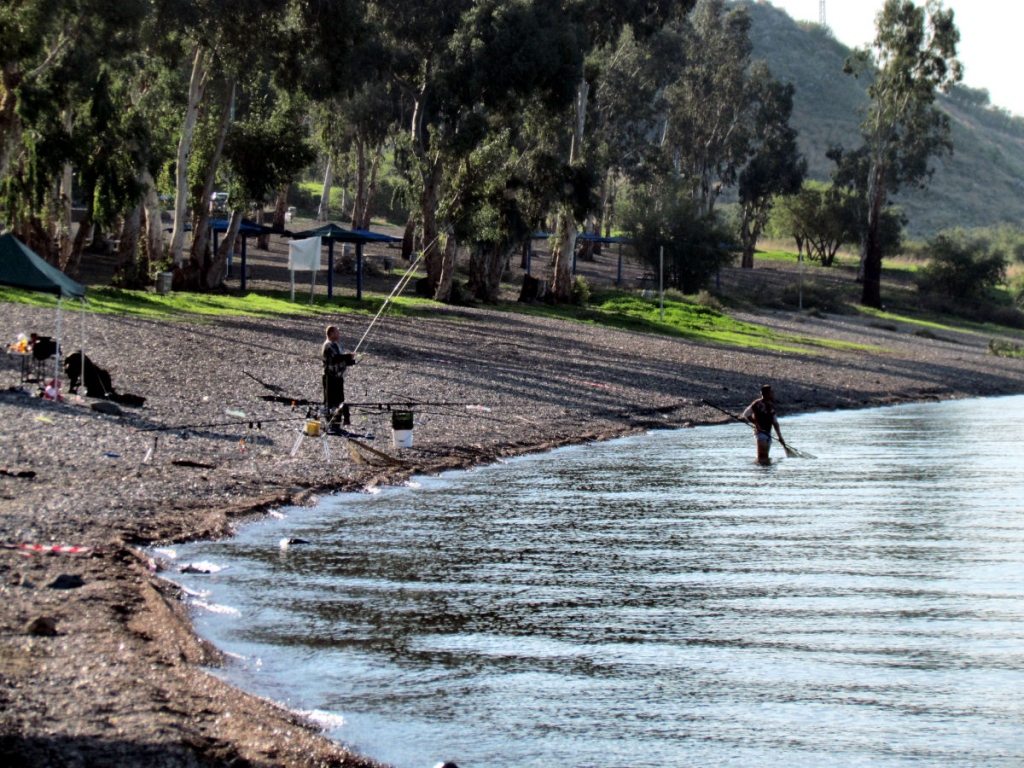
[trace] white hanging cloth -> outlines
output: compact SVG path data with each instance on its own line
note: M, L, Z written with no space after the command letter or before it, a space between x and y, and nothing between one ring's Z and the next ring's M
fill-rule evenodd
M295 282L294 273L299 270L312 272L310 302L312 304L315 287L316 274L321 268L321 239L318 235L304 240L294 240L289 243L289 263L291 294L291 301L294 301Z

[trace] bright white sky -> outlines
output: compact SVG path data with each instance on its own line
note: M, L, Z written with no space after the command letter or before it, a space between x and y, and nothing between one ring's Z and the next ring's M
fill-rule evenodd
M960 31L959 58L964 67L964 84L974 88L984 88L989 91L992 103L1024 117L1024 86L1021 82L1017 59L1022 48L1021 30L1024 25L1024 5L1014 0L945 0L944 7L954 9L954 19ZM885 0L826 0L826 22L837 39L851 47L864 46L872 41L875 35L874 19ZM785 10L793 19L818 22L820 0L769 0L774 7Z

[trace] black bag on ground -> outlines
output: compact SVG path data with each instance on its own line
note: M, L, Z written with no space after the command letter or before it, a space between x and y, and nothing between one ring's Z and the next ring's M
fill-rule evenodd
M75 394L80 384L84 386L86 396L100 398L112 398L116 394L108 371L96 365L88 356L84 356L85 365L83 374L83 353L79 351L68 356L64 363L64 372L69 380L69 391Z

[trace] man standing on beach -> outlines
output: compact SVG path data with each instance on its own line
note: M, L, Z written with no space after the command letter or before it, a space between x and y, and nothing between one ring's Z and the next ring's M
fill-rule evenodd
M345 404L344 379L346 368L355 363L355 357L341 345L339 329L333 325L326 328L326 340L322 346L323 372L323 390L324 404L328 412L328 421L330 429L339 430L335 422L335 413L340 406L343 426L350 425L350 408Z
M771 432L773 427L781 444L785 447L785 442L782 437L776 414L774 394L771 385L765 384L760 387L761 397L753 402L742 414L742 418L753 426L757 443L757 460L759 464L766 465L770 464L769 454L772 440Z

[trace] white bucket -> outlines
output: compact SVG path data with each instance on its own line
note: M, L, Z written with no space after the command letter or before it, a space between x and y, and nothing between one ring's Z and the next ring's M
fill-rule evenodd
M409 429L399 429L397 430L393 430L393 446L396 448L411 448L413 444L413 430Z

